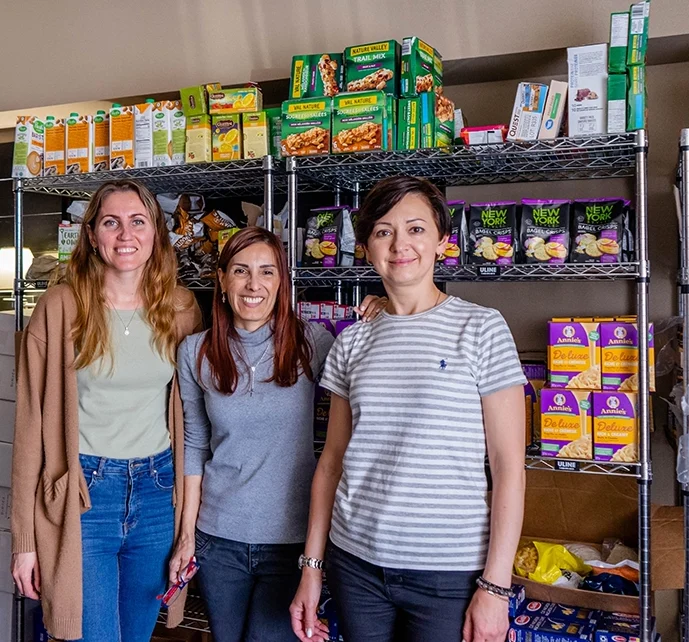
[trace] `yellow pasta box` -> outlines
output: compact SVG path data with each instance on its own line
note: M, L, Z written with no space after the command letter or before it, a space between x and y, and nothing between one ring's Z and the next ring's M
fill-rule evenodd
M213 162L237 160L242 158L242 144L241 115L228 115L226 116L218 116L212 118L212 158Z
M110 164L110 139L109 116L104 110L99 110L93 118L94 140L93 172L108 171Z
M206 115L197 115L193 116L188 116L186 122L186 134L185 155L187 163L210 162L212 159L212 146L211 123L210 116Z
M135 138L135 123L134 108L131 106L125 106L115 103L110 110L109 116L110 130L110 170L127 169L131 169L135 167L135 158L134 154Z
M47 116L45 123L44 152L44 161L43 176L64 175L66 170L65 153L65 123L64 119L57 119L53 116Z
M71 113L65 124L66 174L87 173L93 171L93 126L92 117L87 115L81 116L76 113Z
M591 392L559 389L546 388L541 391L541 454L545 457L554 457L566 459L593 459L592 437Z
M606 321L600 325L601 347L602 389L608 391L633 392L638 391L639 356L639 341L638 326L634 317ZM649 352L649 383L650 391L655 391L655 360L653 324L649 324L648 338Z
M262 93L259 87L254 85L241 87L224 89L217 89L208 93L208 97L209 113L213 116L254 112L262 110Z
M43 167L44 139L44 121L34 116L17 116L13 155L12 176L16 178L33 178L41 175Z
M242 113L243 148L243 157L247 159L252 158L262 158L270 153L270 132L266 111L252 113Z
M606 461L630 463L637 462L639 458L638 441L638 430L637 395L633 393L617 392L593 392L593 430L594 458L599 461Z
M577 319L553 319L549 324L548 358L549 384L552 388L593 390L601 389L601 375L600 324L590 319L581 320Z

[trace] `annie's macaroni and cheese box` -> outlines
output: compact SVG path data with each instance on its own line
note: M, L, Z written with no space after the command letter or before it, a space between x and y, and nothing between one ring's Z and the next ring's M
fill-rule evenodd
M135 123L134 108L131 106L125 106L115 103L110 110L109 116L110 130L110 170L127 169L131 169L135 167L134 147L135 143Z
M44 161L43 176L64 175L66 170L65 153L65 123L64 119L57 119L52 116L47 116L45 123L44 152Z
M94 153L93 164L93 172L106 171L110 168L110 135L109 116L104 110L98 110L93 118Z
M634 392L638 391L639 356L639 343L638 326L632 318L600 323L601 357L602 389L607 391ZM655 391L655 365L654 335L653 324L650 324L648 337L649 353L649 386L651 392Z
M637 395L633 393L617 392L592 392L594 458L599 461L608 461L632 463L638 461L638 434Z
M524 387L525 393L526 429L525 444L527 447L533 444L539 444L541 437L541 416L540 412L541 396L542 391L546 384L547 376L547 370L545 362L533 361L526 362L522 361L522 369L527 379L527 382Z
M551 388L595 390L601 388L600 324L590 319L585 320L571 319L553 319L548 325L548 358L549 384Z
M12 176L16 178L30 178L40 176L42 172L44 147L44 121L34 116L17 116L13 157Z
M545 457L556 457L570 459L593 459L591 405L591 393L587 391L562 390L549 388L541 390L541 455Z
M88 115L81 116L76 113L71 113L65 124L66 174L87 173L93 171L93 152L94 148L93 139L93 124L92 117Z

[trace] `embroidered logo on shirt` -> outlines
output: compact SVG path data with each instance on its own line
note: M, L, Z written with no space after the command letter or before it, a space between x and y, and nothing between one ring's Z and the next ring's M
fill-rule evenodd
M440 362L440 370L445 370L447 367L447 361L443 359L441 359Z

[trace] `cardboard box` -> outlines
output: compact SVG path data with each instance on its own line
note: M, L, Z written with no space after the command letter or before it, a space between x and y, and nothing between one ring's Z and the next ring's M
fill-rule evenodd
M172 140L171 111L169 101L159 101L154 104L152 108L152 150L153 166L159 167L172 165Z
M532 616L525 614L520 614L511 622L507 638L511 642L593 642L594 634L594 628L591 622L581 623L577 622L561 623L544 616Z
M243 150L243 158L262 158L270 153L270 129L266 112L261 110L261 112L242 114Z
M12 461L13 445L9 443L0 442L0 487L7 488L11 488L12 474ZM1 357L1 359L7 359L7 357Z
M58 227L58 261L61 263L67 263L69 260L73 251L77 246L81 230L81 224L75 224L68 221L62 221Z
M650 1L645 1L632 4L630 8L629 31L627 53L627 66L645 65L647 48L648 40L648 28L650 8Z
M186 117L205 115L209 113L208 108L208 93L220 90L222 87L220 83L211 83L207 84L184 88L180 90L180 100L182 108Z
M153 166L153 113L155 102L154 98L148 98L145 103L134 105L135 129L135 168L147 168Z
M607 73L608 47L606 43L581 47L568 48L568 68L569 72L568 103L568 130L571 137L601 134L607 133Z
M40 118L32 116L17 116L13 154L12 177L19 178L29 178L41 176L43 167L44 139L45 132L44 123Z
M94 149L93 130L93 121L91 115L81 116L73 112L65 122L65 142L66 164L66 174L87 173L93 171L93 153Z
M52 116L47 116L45 123L44 148L44 158L43 176L64 175L66 170L65 151L65 123L64 119L56 119Z
M595 390L601 388L600 324L595 322L580 322L570 319L566 320L554 320L548 323L549 338L548 343L548 359L549 385L553 388L566 388Z
M560 457L566 459L582 459L589 460L593 459L591 408L591 393L587 391L562 390L546 388L541 391L541 456L546 457Z
M185 158L187 163L210 162L212 159L212 148L211 117L207 115L187 116L186 125Z
M454 138L454 103L443 96L435 93L424 93L419 95L421 114L420 148L448 146L453 144Z
M608 64L608 71L611 73L626 73L626 66L629 30L629 24L630 14L628 10L624 12L615 12L611 14Z
M94 144L93 167L93 172L106 171L110 168L110 132L109 115L103 110L98 110L93 118L93 140Z
M186 144L186 117L182 109L182 105L181 101L167 101L167 108L169 112L172 148L172 165L179 165L184 164L185 160Z
M270 134L270 154L275 158L281 158L282 114L281 108L269 108L263 111L265 111L268 122Z
M406 97L416 96L421 93L434 91L443 86L443 78L442 57L435 49L419 38L413 36L403 38L401 53L401 60L400 95Z
M282 103L281 132L281 156L292 156L326 154L330 152L330 138L332 114L332 99L328 97L317 99L309 99L289 100Z
M242 140L241 115L212 116L212 158L213 162L237 160L242 158Z
M626 127L627 131L634 131L645 128L647 120L646 115L647 111L646 104L646 70L645 66L633 66L628 68L627 118Z
M324 96L332 97L338 94L343 88L344 74L344 59L342 53L323 53L325 54L303 55L293 56L292 63L289 99L311 98Z
M262 110L263 99L261 89L257 86L251 85L248 86L224 89L219 89L209 92L208 96L209 110L210 116L228 115L254 112Z
M14 436L15 408L15 402L11 401L0 400L0 442L10 443L13 442Z
M507 125L488 125L490 126L470 127L463 127L460 133L461 139L466 145L504 144L507 131Z
M332 153L340 153L380 150L388 150L388 128L387 97L383 91L364 91L353 93L343 93L333 97L332 138Z
M608 91L607 95L608 105L608 118L607 131L611 134L622 133L626 132L627 92L627 74L611 74L608 77Z
M539 139L553 139L559 137L562 127L562 123L567 102L567 96L568 86L566 82L552 80L549 87L540 129L538 136Z
M418 149L420 144L420 100L416 97L399 98L398 105L398 117L397 150L411 150Z
M638 392L639 348L638 326L634 320L617 320L600 323L601 358L602 389L607 391ZM648 340L649 352L649 387L651 392L655 392L655 363L654 326L650 323Z
M344 54L345 64L346 92L380 90L395 96L399 96L399 76L401 48L398 42L394 40L390 40L345 48Z
M548 89L547 85L536 83L519 83L506 139L513 141L522 140L527 141L536 140L539 134L547 97Z
M125 169L131 169L135 167L134 147L135 143L135 123L134 108L131 106L122 106L116 103L110 110L109 116L110 130L110 170Z
M633 393L615 392L593 392L593 427L594 459L598 461L611 461L629 463L639 462L638 436L638 410L637 395Z

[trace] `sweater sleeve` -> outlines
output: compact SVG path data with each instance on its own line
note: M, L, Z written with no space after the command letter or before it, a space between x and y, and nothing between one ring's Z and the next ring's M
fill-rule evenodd
M36 551L34 524L35 501L43 464L42 429L42 417L43 399L45 390L47 345L45 341L31 331L32 325L41 321L38 317L24 332L18 361L17 378L15 433L13 449L11 511L12 552L17 554Z
M211 424L206 411L204 391L203 387L199 384L196 363L197 348L202 339L199 335L194 335L182 341L178 353L178 375L184 414L184 439L185 443L184 452L185 457L184 466L185 475L203 475L205 462L211 458L210 440L211 436Z

